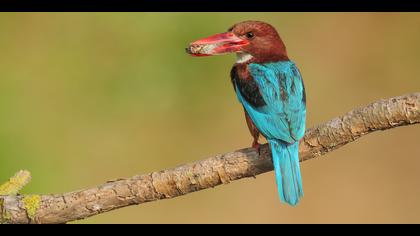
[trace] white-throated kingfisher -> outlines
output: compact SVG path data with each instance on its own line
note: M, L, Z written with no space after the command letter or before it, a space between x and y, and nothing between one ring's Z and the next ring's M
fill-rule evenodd
M272 157L279 194L282 201L295 206L303 195L298 153L299 140L304 136L306 116L306 99L304 85L299 71L295 63L288 58L285 45L274 27L269 24L258 21L246 21L233 25L227 32L211 36L191 43L187 49L188 53L194 56L206 56L237 53L237 62L233 65L230 75L238 99L244 108L246 121L253 139L252 147L259 149L258 140L260 133L266 138L271 149Z

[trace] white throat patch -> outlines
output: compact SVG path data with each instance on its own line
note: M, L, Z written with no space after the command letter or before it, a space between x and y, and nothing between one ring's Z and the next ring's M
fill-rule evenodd
M240 64L243 63L244 63L252 59L253 57L253 56L247 53L243 52L238 52L237 54L237 58L236 63Z

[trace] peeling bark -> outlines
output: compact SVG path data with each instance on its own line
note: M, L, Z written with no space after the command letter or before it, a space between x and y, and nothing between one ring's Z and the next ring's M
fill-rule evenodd
M270 151L267 144L261 146L260 155L251 148L247 148L224 154L219 155L200 161L180 166L175 168L108 182L102 185L88 189L63 194L43 195L37 195L34 207L28 212L28 196L16 195L0 196L0 223L64 223L85 218L123 207L163 199L173 198L178 196L228 183L242 178L251 177L273 170ZM299 152L301 161L308 160L325 154L359 138L364 135L379 130L384 130L396 127L420 123L420 92L384 100L380 100L365 107L358 108L344 115L317 126L306 131L305 137L300 141Z

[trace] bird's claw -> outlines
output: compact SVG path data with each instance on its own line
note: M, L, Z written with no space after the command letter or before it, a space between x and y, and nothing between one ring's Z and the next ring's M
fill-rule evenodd
M261 145L257 142L259 141L254 141L252 144L252 148L256 149L256 150L260 156L260 151Z

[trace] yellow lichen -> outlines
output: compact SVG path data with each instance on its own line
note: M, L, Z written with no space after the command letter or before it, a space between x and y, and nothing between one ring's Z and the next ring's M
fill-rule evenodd
M30 221L34 221L36 214L36 213L40 206L41 198L39 195L28 195L23 198L22 201L26 210L28 217L32 220Z
M1 185L0 186L0 195L15 195L30 181L31 177L31 173L25 170L21 170L12 177L9 180L9 181Z
M12 216L9 212L5 211L4 212L2 215L3 219L2 217L3 222L0 222L1 223L6 223L12 219Z
M12 218L11 214L7 211L6 210L4 207L4 199L0 199L0 224L4 224L11 220Z

